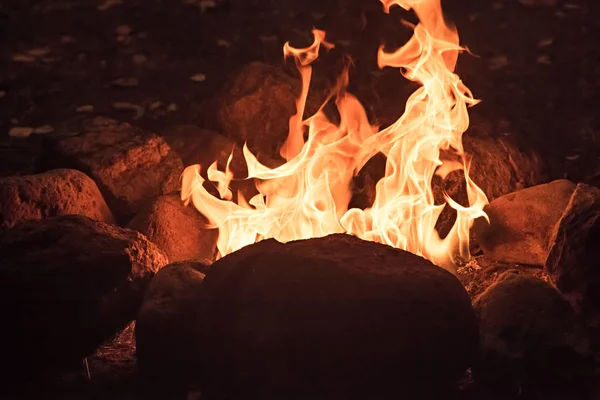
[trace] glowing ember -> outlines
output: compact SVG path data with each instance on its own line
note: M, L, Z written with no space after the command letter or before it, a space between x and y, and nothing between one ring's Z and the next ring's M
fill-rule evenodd
M233 177L228 164L225 171L218 171L216 162L207 169L208 180L216 183L221 199L211 196L204 187L199 165L189 166L183 173L182 200L190 201L219 231L218 248L220 257L264 238L274 238L282 242L344 232L364 239L387 244L420 255L445 268L453 269L455 255L468 257L469 229L476 218L486 216L482 209L487 203L487 197L468 176L469 165L462 146L462 134L469 125L467 107L477 103L469 90L453 72L460 48L457 31L446 25L442 16L440 0L381 0L387 12L394 3L408 10L412 8L420 19L412 37L404 46L391 54L379 49L378 62L380 69L387 66L401 69L405 77L423 85L408 98L404 114L392 125L380 131L369 123L364 109L357 98L345 91L348 80L347 71L343 73L333 93L341 119L339 126L330 122L321 110L306 120L302 121L312 70L311 63L317 58L321 45L330 49L333 45L325 41L325 32L314 30L314 44L304 49L293 48L286 42L283 55L294 58L302 77L303 89L297 104L297 114L290 119L288 137L280 152L287 163L272 169L261 164L245 145L244 152L250 178L254 179L259 193L247 202L240 193L237 203L233 203L229 184ZM351 193L351 180L371 157L380 152L387 157L385 176L377 183L374 205L367 209L348 209ZM463 207L445 195L446 204L435 205L431 183L434 174L444 177L450 172L463 169L470 207ZM436 221L445 205L457 210L457 218L449 234L442 240L435 228ZM441 150L454 152L462 162L440 160ZM303 139L307 129L308 141Z

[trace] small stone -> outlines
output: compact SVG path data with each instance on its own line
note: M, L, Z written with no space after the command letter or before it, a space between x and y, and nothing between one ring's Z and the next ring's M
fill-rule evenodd
M60 39L61 43L64 44L69 44L74 42L75 40L72 36L66 35L62 35Z
M172 112L174 112L178 110L180 108L174 103L170 103L167 107L167 111Z
M40 57L47 56L52 51L48 48L36 48L29 50L27 53L32 56L35 57Z
M547 55L542 55L537 58L536 61L539 64L549 65L552 63Z
M139 82L137 78L131 77L129 78L120 78L113 81L111 83L112 86L124 88L135 87L139 85Z
M17 54L12 57L12 60L16 62L31 63L36 61L36 58L32 56L23 54Z
M156 110L163 106L163 103L160 101L155 101L151 103L150 104L148 108L152 111Z
M575 387L582 386L580 381L590 376L592 364L592 355L589 337L584 326L570 305L552 286L540 279L514 270L510 270L502 274L497 281L476 299L474 307L479 319L480 333L480 356L472 368L474 380L515 394L520 387L525 393L532 393L531 387L547 390L554 395L556 390L568 383L571 396ZM556 396L539 397L542 398L564 398Z
M508 65L508 61L507 57L503 55L499 55L499 56L494 57L489 60L489 68L492 70L497 70L502 69Z
M191 80L195 82L204 82L206 79L206 75L202 73L196 73L190 77Z
M38 127L34 128L32 133L37 134L47 134L53 132L54 132L54 128L50 125L45 125Z
M501 10L505 8L505 5L502 3L498 2L494 2L493 4L492 2L492 8L495 10Z
M121 41L126 40L130 36L132 32L132 28L128 25L122 24L124 25L120 25L115 29L115 33L116 35L118 40Z
M217 45L223 47L228 47L228 48L232 46L232 43L226 40L222 39L218 39L217 41Z
M278 38L277 36L259 36L259 38L262 42L267 43L275 42L279 39Z
M89 113L94 111L94 106L92 105L81 105L83 106L78 106L75 111L79 113Z
M145 108L142 106L135 104L127 102L115 102L117 103L113 103L113 107L115 110L124 111L134 111L135 113L134 117L132 118L135 120L142 118L145 114Z
M502 196L494 200L484 209L490 220L490 224L480 218L476 221L473 228L477 242L481 247L487 257L497 261L543 266L550 250L552 230L561 217L575 188L575 184L566 180L557 180L546 184L535 186Z
M5 97L6 93L6 91L2 90L0 90L0 99Z
M147 63L148 59L145 55L141 54L134 54L132 57L133 64L140 65Z
M523 5L530 7L549 7L554 6L557 4L557 0L519 0L519 2Z
M546 39L542 39L538 44L538 47L547 47L553 44L553 38L544 38Z
M8 134L12 137L25 138L30 136L33 132L33 128L29 127L14 127L9 130Z
M100 11L106 11L113 7L117 5L123 4L123 0L104 0L101 4L97 6L97 9Z

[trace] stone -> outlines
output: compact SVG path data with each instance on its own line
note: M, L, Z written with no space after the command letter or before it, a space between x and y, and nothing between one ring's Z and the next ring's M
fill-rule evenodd
M477 242L486 256L496 261L543 266L550 250L552 232L555 225L560 219L575 188L575 184L567 180L561 179L504 195L494 200L484 209L490 220L489 224L482 218L477 220L473 228Z
M25 222L14 227L0 230L0 309L4 327L0 332L0 340L7 345L3 352L3 362L11 367L2 375L9 382L34 381L38 376L66 372L81 362L82 358L93 353L102 342L110 338L127 325L137 314L145 288L154 274L168 261L166 255L139 233L89 219L83 216L69 215L38 221Z
M484 384L514 393L522 389L524 397L531 391L541 387L552 392L558 387L589 377L592 355L588 333L571 306L554 287L542 280L515 270L509 270L501 275L498 280L475 300L474 305L479 320L480 332L480 356L471 369L476 382Z
M126 222L148 201L160 195L175 192L181 187L179 181L183 168L182 162L177 155L162 138L155 134L132 126L127 123L120 123L114 120L98 117L84 122L82 129L72 136L55 135L49 138L50 151L46 152L44 162L45 168L73 168L83 171L96 182L111 209L120 222Z
M137 358L140 370L149 381L161 380L171 390L182 388L190 381L190 374L194 375L201 366L203 348L205 344L199 339L205 327L199 315L199 295L200 287L208 267L207 263L196 261L186 261L170 264L162 268L151 281L145 293L136 323Z
M502 138L498 139L485 136L479 137L466 134L463 137L463 145L467 156L471 157L470 177L482 190L490 202L503 195L542 183L546 181L545 166L536 154L522 152L510 142ZM443 194L444 190L450 197L463 206L469 205L463 171L456 171L449 174L444 180L435 175L432 183L436 205L444 202ZM456 218L456 212L447 206L439 217L437 226L443 237L448 233ZM449 159L455 158L450 155Z
M219 128L226 136L230 137L241 145L247 142L250 150L262 161L263 157L280 160L279 151L289 132L289 120L296 112L296 101L301 91L301 84L300 80L289 75L279 68L259 62L253 62L243 68L228 81L218 97L216 104L216 115ZM316 112L321 104L317 98L311 93L307 102L306 116Z
M341 234L281 244L269 238L219 259L210 267L202 284L198 304L203 328L198 328L203 349L197 356L204 363L197 373L200 387L206 397L264 399L301 398L385 399L409 394L407 398L423 398L424 393L450 384L469 367L476 350L478 328L469 297L460 283L452 274L411 253Z
M600 188L595 187L584 184L578 184L573 193L560 220L556 225L551 235L551 248L545 263L545 269L557 288L568 297L575 308L588 316L592 325L600 327Z
M115 220L102 195L93 180L78 170L58 169L35 175L0 178L0 228L11 227L23 221L44 219L56 216L73 214L85 216L92 219L114 225Z
M160 196L149 205L143 208L128 224L127 228L140 232L161 249L167 256L170 262L189 260L213 260L215 253L218 234L218 229L209 229L205 226L209 223L192 205L186 206L177 194Z
M519 0L519 4L520 3L525 6L530 7L551 7L556 5L557 4L557 0Z

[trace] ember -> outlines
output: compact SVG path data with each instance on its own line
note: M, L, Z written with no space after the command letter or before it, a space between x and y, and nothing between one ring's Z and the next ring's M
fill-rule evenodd
M318 58L320 47L334 47L325 38L325 31L313 30L314 42L307 48L294 48L287 42L284 47L284 56L293 58L302 78L302 91L297 103L297 112L289 121L289 136L279 152L287 162L275 169L262 165L246 145L244 155L248 170L247 179L254 179L259 193L248 200L239 192L235 203L229 185L235 176L228 164L225 170L219 170L215 161L206 171L208 179L217 187L220 199L210 194L205 187L200 165L189 166L183 173L182 199L193 204L219 231L218 248L220 257L265 238L274 238L281 242L324 236L335 233L347 233L363 239L386 244L420 255L445 268L452 269L456 255L469 257L469 229L476 218L486 217L483 208L487 203L486 194L469 178L469 162L462 146L462 135L469 123L467 108L477 103L470 91L453 71L461 48L456 30L444 22L439 0L416 1L398 0L382 0L387 13L392 5L414 10L421 22L414 27L414 35L405 45L391 54L380 48L378 58L379 67L399 68L406 78L423 85L408 99L404 114L392 125L382 130L370 125L363 107L355 96L347 92L348 70L343 72L327 101L334 99L341 119L340 125L332 124L322 109L310 117L302 121L312 73L311 63ZM383 153L387 158L385 176L377 183L374 203L369 209L348 208L351 197L351 179L377 153ZM464 207L445 194L445 204L435 204L431 183L434 175L444 176L455 170L463 170L470 205ZM434 227L445 205L457 211L457 217L449 234L442 239ZM442 152L456 155L451 159L442 158Z

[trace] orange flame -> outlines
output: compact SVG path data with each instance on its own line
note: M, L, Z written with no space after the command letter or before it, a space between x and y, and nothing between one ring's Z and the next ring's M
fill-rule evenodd
M218 171L216 161L207 170L209 180L216 183L220 199L213 196L204 188L199 165L189 166L183 173L182 199L193 204L220 231L217 245L219 257L266 238L274 238L282 242L344 232L365 239L390 245L420 255L445 268L453 270L455 256L469 257L469 230L475 218L487 217L482 208L488 203L485 194L469 177L469 166L462 144L462 135L469 123L467 107L478 103L454 71L460 47L457 31L444 23L440 0L381 0L387 13L392 5L414 10L420 20L411 39L401 48L390 54L379 48L378 61L380 69L387 66L401 69L407 79L421 83L421 87L409 97L404 114L392 125L380 131L369 124L366 113L357 98L345 91L348 79L346 70L330 97L335 97L341 120L338 126L330 122L321 109L310 118L302 121L312 72L311 63L317 58L320 47L332 48L323 31L313 30L314 42L308 48L296 49L285 43L284 56L294 58L302 78L302 91L297 103L297 113L290 120L288 137L281 149L281 155L288 162L274 169L261 164L245 145L243 151L248 168L248 179L254 179L259 193L247 201L239 193L237 203L233 203L229 184L233 176L228 164L225 171ZM365 209L347 209L351 196L351 180L370 158L381 152L387 157L385 176L376 184L376 196L372 207ZM466 182L469 206L464 208L444 193L446 204L436 205L431 184L434 174L442 176L462 168ZM434 226L445 205L457 210L457 218L448 235L442 240ZM441 161L441 150L455 152L463 162ZM304 140L304 131L308 130L308 140Z

